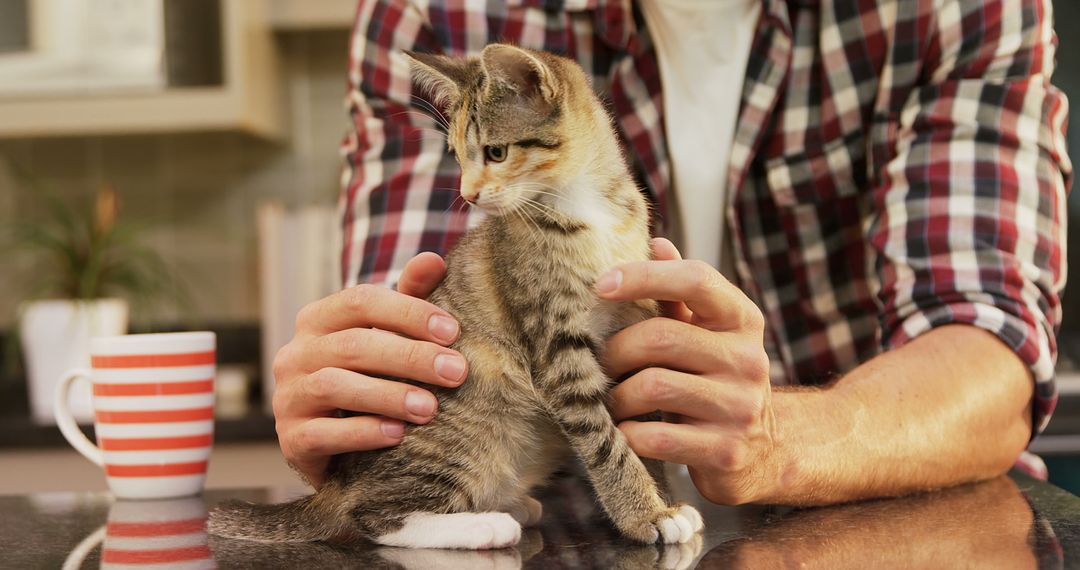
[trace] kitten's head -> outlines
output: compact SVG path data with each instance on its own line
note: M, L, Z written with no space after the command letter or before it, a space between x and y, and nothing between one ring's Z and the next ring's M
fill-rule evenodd
M501 214L521 208L529 213L529 201L541 204L557 202L567 180L576 176L592 153L587 150L591 139L608 135L610 127L593 95L586 76L576 64L560 57L503 44L486 46L479 57L459 58L410 52L413 80L432 95L437 106L446 111L449 148L454 152L462 170L461 196L490 214Z

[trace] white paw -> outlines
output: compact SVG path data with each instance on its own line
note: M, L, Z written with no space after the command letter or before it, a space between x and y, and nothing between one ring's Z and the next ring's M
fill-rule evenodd
M475 550L504 548L515 545L519 542L521 535L521 526L508 513L494 512L482 513L457 513L449 514L415 513L406 518L403 525L399 530L376 538L376 542L383 545L416 548L462 549Z
M513 517L505 513L485 513L476 517L485 519L473 521L465 528L465 534L475 538L473 549L498 549L516 545L520 540L522 527Z
M691 568L698 555L700 554L703 546L703 538L695 532L687 542L683 543L665 546L661 559L658 562L657 566L665 570L686 570Z
M692 507L687 505L680 508L675 515L660 520L657 524L662 542L667 544L684 543L690 540L703 526L703 522L699 513Z
M697 509L689 505L683 505L678 512L679 515L690 521L692 529L695 533L703 530L704 526L703 518Z

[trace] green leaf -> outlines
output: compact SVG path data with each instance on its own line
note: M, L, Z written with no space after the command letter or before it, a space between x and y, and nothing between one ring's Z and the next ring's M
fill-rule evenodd
M91 198L63 198L41 184L17 164L8 160L19 186L44 204L45 219L12 224L11 229L0 234L0 251L14 251L34 257L34 269L21 288L25 291L25 298L56 296L74 299L92 299L107 296L127 298L134 308L168 303L183 309L191 306L191 299L187 292L187 287L161 256L142 242L148 226L127 222L121 218L104 230L95 227L95 201Z

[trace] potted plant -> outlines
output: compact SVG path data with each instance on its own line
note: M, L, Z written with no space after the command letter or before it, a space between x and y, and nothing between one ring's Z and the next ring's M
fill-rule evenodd
M31 414L36 424L55 424L51 401L60 375L69 368L89 365L88 346L90 337L118 335L128 332L129 303L141 304L178 289L164 263L156 253L139 244L137 227L118 221L118 197L109 187L103 187L91 202L61 199L39 190L36 194L48 203L47 218L33 223L15 223L12 229L11 245L20 252L34 256L35 264L27 300L19 305L19 331L28 383ZM82 424L92 422L90 386L75 386L71 410Z

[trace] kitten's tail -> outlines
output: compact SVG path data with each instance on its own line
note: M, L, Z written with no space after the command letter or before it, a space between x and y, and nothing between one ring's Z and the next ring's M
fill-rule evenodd
M311 495L288 503L274 504L255 504L242 501L229 501L220 505L210 513L207 529L210 534L228 538L273 542L307 542L329 540L340 537L347 529L337 512L325 512L320 506L317 495Z

